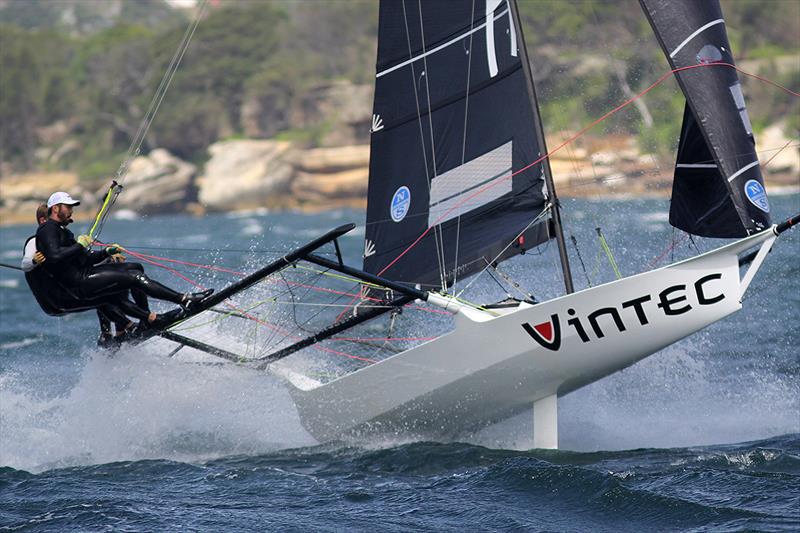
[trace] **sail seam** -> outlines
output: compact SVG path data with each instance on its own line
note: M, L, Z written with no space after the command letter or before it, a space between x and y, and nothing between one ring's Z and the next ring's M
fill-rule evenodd
M471 30L456 37L428 51L424 51L421 55L413 56L407 60L394 66L377 73L375 78L379 78L385 75L417 61L440 50L449 46L482 29L486 26L487 22L485 22ZM508 8L507 8L494 16L492 22L500 18L508 12Z
M748 170L759 164L759 160L757 160L740 169L728 178L728 182L730 183L731 182L737 177Z
M698 35L707 29L711 27L723 23L724 25L724 19L717 19L704 25L690 35L681 43L670 53L670 58L674 58L676 54L678 54L682 48Z
M428 111L427 115L429 124L429 130L433 171L433 179L438 176L435 145L435 141L433 129L429 81L430 75L428 70L424 29L424 24L421 4L423 0L418 0L420 34L423 52L423 74L425 77L425 88ZM437 252L437 260L440 264L440 278L443 291L446 287L445 277L446 267L443 234L441 226L434 230ZM427 179L429 194L431 190L431 180Z
M468 57L465 103L463 132L462 143L462 157L461 164L465 164L466 152L466 142L468 121L469 105L470 88L473 41L474 34L470 34L468 50ZM454 266L453 285L457 284L458 276L458 268L461 221L461 215L460 212L457 218L454 260L453 262ZM470 27L473 27L475 22L475 0L472 0Z

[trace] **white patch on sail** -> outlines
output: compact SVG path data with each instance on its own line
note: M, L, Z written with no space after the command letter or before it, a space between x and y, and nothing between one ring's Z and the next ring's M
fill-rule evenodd
M443 49L451 45L459 42L473 34L483 29L487 25L486 21L471 30L455 37L452 39L444 43L421 54L415 56L403 62L382 71L377 72L376 78L379 78L394 71L411 64ZM508 7L502 11L494 15L493 20L497 20L509 12ZM517 50L515 46L513 50ZM512 51L512 55L516 55ZM512 39L516 37L515 34Z
M512 148L513 140L438 176L431 181L428 227L451 220L500 197L512 191L512 179L507 179L512 171Z
M701 33L707 29L718 24L724 24L724 19L717 19L704 25L690 35L681 43L670 53L670 58L674 58L684 46L690 42L694 38Z
M516 32L514 23L513 19L513 15L510 9L508 11L509 20L510 36L511 55L514 57L518 57L518 49Z
M755 166L759 165L759 161L757 160L743 167L736 172L728 178L728 181L731 182L735 179L740 175Z
M728 88L729 89L737 108L746 131L748 135L752 135L752 128L746 108L746 106L740 83L738 82Z
M705 168L712 169L710 168L717 169L717 164L693 163L679 163L675 165L678 168Z
M494 30L494 23L487 23L485 32L486 40L487 58L490 77L497 76L498 70L495 47ZM491 21L493 22L492 15L497 6L500 4L501 0L487 0L485 7L485 14L487 21Z

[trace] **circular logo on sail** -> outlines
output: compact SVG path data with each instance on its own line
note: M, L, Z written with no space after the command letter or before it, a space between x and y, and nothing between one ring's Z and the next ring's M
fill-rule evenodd
M411 195L409 188L406 186L400 186L394 194L391 201L390 210L391 217L394 222L399 222L403 220L408 212L410 207Z
M744 188L745 193L749 201L759 209L769 214L770 210L766 192L762 184L756 180L751 180L746 181Z

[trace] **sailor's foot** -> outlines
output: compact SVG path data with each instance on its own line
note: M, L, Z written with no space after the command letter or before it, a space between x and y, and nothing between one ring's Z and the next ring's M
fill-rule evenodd
M133 340L137 337L138 327L134 322L130 322L122 329L118 331L114 338L114 343L121 344Z
M180 304L183 309L187 311L193 310L194 307L203 300L213 294L214 289L208 289L203 291L194 293L188 293L184 294Z
M102 332L97 340L97 346L101 348L107 349L114 348L117 346L114 336L110 333Z
M151 312L151 318L148 322L149 328L162 329L170 325L179 320L185 316L185 312L183 308L176 308L165 313L157 314ZM156 318L152 318L153 314Z

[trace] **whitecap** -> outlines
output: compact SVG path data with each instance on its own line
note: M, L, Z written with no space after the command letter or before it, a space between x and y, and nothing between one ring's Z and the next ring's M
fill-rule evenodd
M259 235L263 233L263 228L260 224L256 223L252 223L245 226L240 232L244 235Z
M112 218L116 220L122 220L131 221L136 220L140 217L135 211L128 209L121 209L113 213Z
M669 220L669 213L665 211L660 212L653 212L640 215L640 220L647 222L665 222Z
M190 235L183 238L184 242L189 243L201 243L208 242L211 237L207 234L199 234L197 235Z
M26 338L19 341L14 341L0 344L0 350L8 350L15 349L35 344L41 341L41 337L33 337L31 338Z
M795 194L800 193L800 186L794 185L787 185L783 186L770 186L768 189L768 196L789 196Z
M19 287L19 280L17 279L0 279L0 287L5 288L15 288Z

